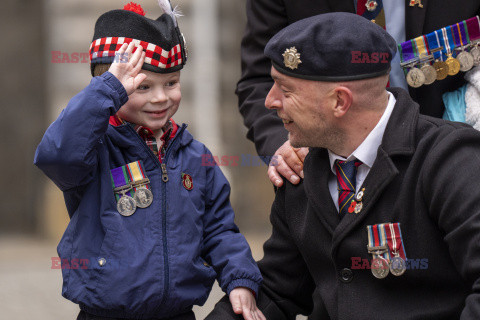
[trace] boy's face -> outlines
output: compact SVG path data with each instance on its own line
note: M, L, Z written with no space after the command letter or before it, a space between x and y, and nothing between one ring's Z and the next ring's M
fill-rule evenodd
M170 118L175 114L178 109L181 98L180 79L180 71L172 73L164 74L141 70L140 72L146 74L146 78L130 96L126 104L121 107L117 114L123 120L139 125L147 127L153 131L156 137L160 132Z

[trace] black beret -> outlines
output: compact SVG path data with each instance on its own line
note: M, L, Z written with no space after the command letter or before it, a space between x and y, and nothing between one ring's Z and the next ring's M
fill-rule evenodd
M93 76L94 65L101 63L112 63L115 57L115 52L120 48L123 43L129 43L133 41L141 45L146 53L146 57L142 69L159 73L168 73L180 70L186 62L187 55L183 37L175 23L170 15L165 13L155 20L145 17L142 9L136 9L141 13L127 10L112 10L101 15L96 22L92 43L89 50L91 62L91 71Z
M336 12L318 15L295 22L280 31L270 39L265 48L265 55L270 58L275 69L289 76L311 80L324 81L349 81L375 77L387 74L390 70L390 63L396 52L396 42L384 29L363 17L350 13Z

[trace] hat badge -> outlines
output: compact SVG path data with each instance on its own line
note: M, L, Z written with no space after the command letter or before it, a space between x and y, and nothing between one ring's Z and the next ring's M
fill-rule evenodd
M291 49L286 49L284 53L282 55L284 58L284 62L285 66L293 70L294 69L298 68L298 65L303 62L300 59L300 53L298 53L296 48L294 47L289 48Z

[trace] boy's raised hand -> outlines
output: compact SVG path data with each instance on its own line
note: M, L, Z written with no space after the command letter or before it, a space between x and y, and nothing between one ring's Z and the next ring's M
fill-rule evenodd
M146 77L144 73L139 73L144 62L145 56L142 46L138 46L133 56L132 53L135 44L131 41L128 45L125 42L116 53L114 61L110 66L109 70L123 85L128 95L132 94Z
M262 312L257 308L255 299L252 293L249 289L241 287L237 287L231 291L229 297L233 310L237 314L242 314L245 320L266 320L266 319Z

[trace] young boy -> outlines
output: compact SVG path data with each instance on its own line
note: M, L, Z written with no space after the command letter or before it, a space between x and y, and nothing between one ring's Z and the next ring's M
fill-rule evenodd
M192 138L185 125L178 127L171 118L177 111L181 97L179 77L186 60L185 46L170 5L168 1L161 3L167 12L155 20L148 19L139 5L131 3L122 10L113 10L102 15L97 21L90 51L93 78L90 85L72 99L56 121L48 128L36 152L35 163L62 190L71 220L58 246L58 253L63 262L88 258L88 268L63 268L63 296L80 305L81 311L77 319L195 319L192 310L193 305L204 305L216 277L222 289L229 295L236 313L250 320L266 319L256 307L254 294L258 292L261 276L246 241L234 223L234 214L229 202L229 184L217 166L202 166L202 155L210 154L205 146Z

